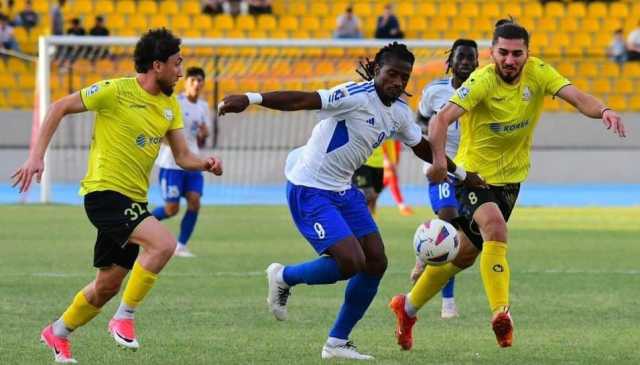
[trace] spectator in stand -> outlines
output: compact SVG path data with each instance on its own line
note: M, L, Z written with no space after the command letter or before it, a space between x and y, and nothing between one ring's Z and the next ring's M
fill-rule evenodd
M58 0L58 4L52 9L51 13L51 17L52 35L64 35L64 18L62 10L67 0Z
M74 18L72 19L71 20L71 27L67 30L67 34L71 35L82 36L86 35L86 31L84 27L82 27L80 18Z
M622 29L619 29L614 32L613 38L607 51L607 54L611 60L621 65L627 60L627 54L623 31Z
M104 17L99 15L95 17L95 21L94 26L90 29L89 34L91 36L109 36L110 32L104 23ZM95 48L89 47L87 51L87 57L92 61L94 61L98 58L105 58L108 54L108 47L97 47Z
M353 8L350 4L346 9L345 13L337 18L337 28L334 34L335 38L362 38L362 34L360 28L360 21L357 16L355 16L353 12Z
M217 15L223 13L224 9L223 8L223 0L207 0L204 5L202 10L203 14L210 15Z
M87 47L83 46L67 46L63 48L63 54L61 63L60 67L64 67L66 62L70 64L74 63L77 58L84 55L86 51ZM79 18L74 18L70 20L71 26L67 31L67 35L78 36L86 36L86 31L82 26Z
M404 37L403 33L400 29L398 18L393 14L392 4L387 4L384 8L384 14L378 17L375 35L375 38L390 39L399 39Z
M20 12L16 18L15 22L17 26L22 26L28 31L29 31L38 24L39 18L38 14L32 9L32 0L26 0L25 4L25 8Z
M235 17L239 15L242 11L243 4L243 0L227 0L228 12L231 16Z
M271 0L248 0L248 10L249 14L254 15L268 14L272 14L272 7Z
M640 61L640 20L637 28L632 31L629 35L627 39L627 43L626 47L627 51L627 59L630 61Z
M3 14L0 14L0 47L10 50L15 51L19 51L19 47L14 35L14 31L13 27L9 24L9 20L7 16Z

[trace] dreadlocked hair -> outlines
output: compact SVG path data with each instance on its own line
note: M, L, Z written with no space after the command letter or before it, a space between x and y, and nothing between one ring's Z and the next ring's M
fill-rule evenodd
M380 49L373 59L365 58L364 61L359 61L359 66L356 71L364 80L369 81L375 77L375 66L377 65L381 67L390 59L396 59L407 62L413 65L415 61L415 57L405 44L394 42ZM407 96L413 96L405 91L404 91Z
M455 52L455 49L459 46L467 46L472 47L476 49L476 53L478 49L477 44L474 40L466 39L461 39L463 38L455 40L450 50L449 50L445 53L448 54L446 61L447 68L445 73L449 73L452 67L453 56Z

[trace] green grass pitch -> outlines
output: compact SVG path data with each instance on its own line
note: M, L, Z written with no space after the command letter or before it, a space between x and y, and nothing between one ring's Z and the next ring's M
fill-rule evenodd
M402 353L393 339L394 320L386 305L392 296L409 288L408 275L414 261L410 244L414 229L421 220L433 215L421 208L413 218L400 217L394 208L384 208L377 216L389 258L389 268L371 308L351 336L361 351L374 355L380 364L464 364L567 364L640 363L640 208L516 208L510 225L511 302L516 329L514 347L499 350L489 324L490 314L477 268L472 268L458 276L456 294L462 317L448 321L439 320L440 297L423 307L416 327L414 350ZM135 353L119 350L105 329L120 297L107 304L101 315L72 335L74 357L82 364L321 364L320 350L342 300L344 283L317 287L300 286L293 289L289 307L290 319L279 323L267 312L264 270L270 262L291 263L315 257L313 251L295 230L285 207L204 207L191 243L196 259L173 259L138 312L137 323L141 349ZM52 353L38 342L40 329L63 312L77 290L93 278L92 251L95 232L79 206L3 206L0 211L0 364L52 364ZM175 218L167 222L175 232L180 220Z

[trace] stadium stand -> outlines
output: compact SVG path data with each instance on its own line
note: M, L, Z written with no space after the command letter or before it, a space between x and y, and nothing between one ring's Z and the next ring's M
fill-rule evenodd
M640 85L640 63L632 62L619 66L605 58L613 30L620 28L627 34L636 27L640 18L640 1L622 0L614 2L552 1L544 4L534 0L487 0L417 1L394 1L396 13L408 37L418 39L450 39L462 36L477 39L489 39L496 19L510 15L531 31L531 54L542 56L577 84L622 110L640 111L640 104L633 85ZM88 27L95 15L104 15L112 35L130 36L140 34L149 27L168 26L183 37L266 38L330 38L338 15L349 5L350 1L308 0L293 1L273 0L273 15L250 16L244 15L233 17L224 13L213 17L201 14L200 0L157 1L153 0L69 0L64 9L65 21L79 16ZM289 51L288 58L278 58L270 62L260 57L249 66L237 60L226 60L218 90L223 93L247 89L282 88L282 82L278 83L268 76L285 77L284 87L302 86L301 80L312 75L352 75L359 53L336 48L329 50L314 49ZM35 71L33 64L10 58L0 61L0 109L32 108ZM100 70L118 70L128 74L134 71L130 64L116 58L91 63L81 60L72 65L74 77L55 69L52 73L58 82L53 82L53 97L58 97L98 79L109 76ZM49 12L55 2L34 1L34 10L39 13L41 22L29 32L17 26L15 34L21 50L31 54L37 53L37 37L50 32ZM444 56L437 52L419 59L428 64L417 64L409 91L416 94L425 83L442 74ZM362 21L362 29L366 37L373 37L376 19L389 0L355 1L354 12ZM245 55L256 54L257 50L186 50L186 56L210 57L215 53L223 55L240 52ZM550 110L569 110L568 106L553 100L547 103ZM317 86L334 83L318 79L310 82ZM323 51L336 57L330 61L319 56ZM24 5L24 0L16 0L14 8L20 10ZM211 95L214 86L208 83L205 97ZM483 52L483 63L488 62L487 53ZM209 62L207 71L212 72L213 65Z

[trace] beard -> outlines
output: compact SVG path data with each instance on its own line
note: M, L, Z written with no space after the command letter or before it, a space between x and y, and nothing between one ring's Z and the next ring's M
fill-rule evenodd
M167 96L171 96L173 93L174 89L174 85L171 83L167 82L163 80L158 80L158 85L161 91Z
M498 69L498 73L502 80L508 83L511 83L519 77L522 71L522 68L516 72L510 75L505 74L501 68L499 66Z

